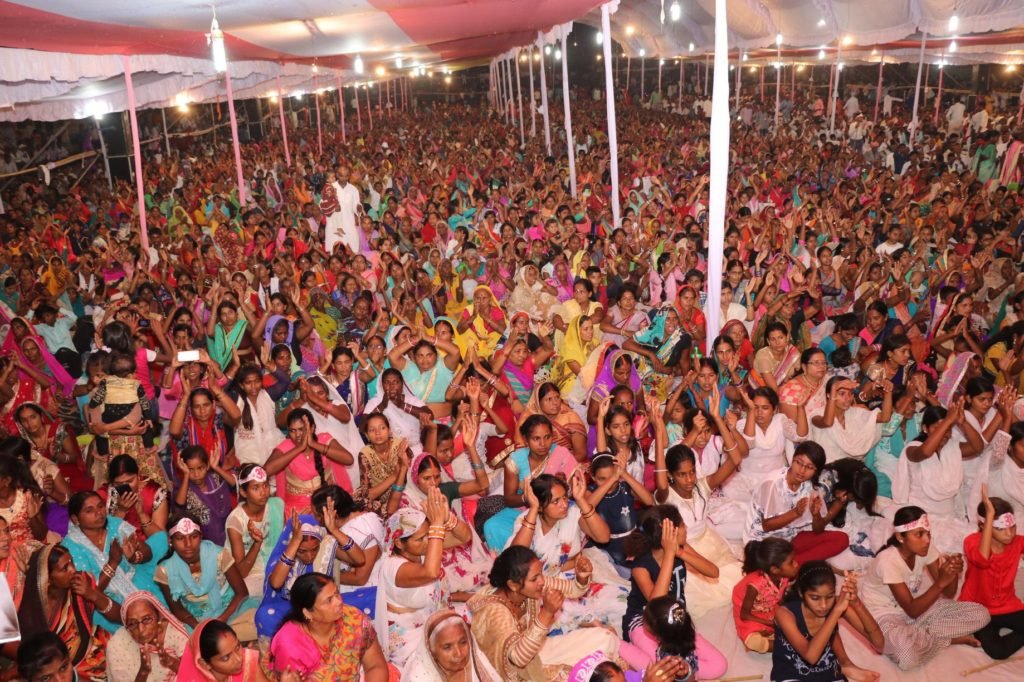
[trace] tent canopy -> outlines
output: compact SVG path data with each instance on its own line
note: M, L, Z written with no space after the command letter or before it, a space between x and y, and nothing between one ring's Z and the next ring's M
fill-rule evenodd
M292 0L224 0L213 4L225 37L234 93L237 99L277 94L305 90L408 76L419 66L434 70L469 66L534 42L538 32L575 20L600 28L600 0ZM61 120L126 109L121 55L130 55L138 108L215 100L226 96L223 78L213 69L206 37L213 17L210 0L104 0L0 0L0 120ZM760 62L774 61L776 34L783 35L783 61L812 63L824 48L830 57L841 43L844 61L917 60L920 30L932 36L926 58L947 63L1024 62L1023 32L1011 30L1024 24L1024 3L1020 0L729 0L728 13L730 45ZM698 58L713 48L714 0L620 0L612 25L613 37L630 56ZM957 53L949 54L949 18L955 13L959 18ZM353 69L358 55L366 66L361 74Z

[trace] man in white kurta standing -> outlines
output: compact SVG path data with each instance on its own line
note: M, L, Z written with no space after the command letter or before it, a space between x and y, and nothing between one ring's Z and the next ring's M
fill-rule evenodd
M330 183L336 196L337 210L328 215L325 234L325 245L327 253L332 253L335 246L338 242L342 243L353 253L360 253L360 243L358 223L358 213L361 207L359 190L349 180L351 171L348 167L339 165L336 169L335 179Z

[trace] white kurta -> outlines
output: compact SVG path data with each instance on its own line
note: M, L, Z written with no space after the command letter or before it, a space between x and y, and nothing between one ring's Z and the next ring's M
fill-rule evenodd
M333 185L337 193L339 210L328 217L325 234L325 246L328 253L332 252L335 245L340 242L345 244L353 253L358 253L360 249L359 229L357 218L360 202L359 190L349 182L342 186L336 181Z

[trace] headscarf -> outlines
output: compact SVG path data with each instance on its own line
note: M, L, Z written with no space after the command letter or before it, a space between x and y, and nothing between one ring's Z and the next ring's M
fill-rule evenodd
M500 334L485 326L479 318L474 320L465 333L459 334L456 327L457 335L455 341L464 357L469 347L472 343L476 345L478 356L482 359L487 359L493 354L501 337ZM480 284L474 289L473 296L478 291L483 291L488 294L491 300L492 309L496 309L504 315L500 303L490 287ZM463 314L472 318L475 311L475 303L470 302L466 307Z
M215 680L214 676L201 664L201 657L200 642L202 634L205 628L214 619L207 619L198 624L189 639L179 665L177 679L198 682L205 680Z
M130 607L139 602L147 602L167 624L169 628L179 633L184 640L188 641L189 633L185 627L160 601L156 596L146 590L136 590L122 602L120 611L122 624L127 622L127 615ZM126 672L134 676L141 667L142 657L155 652L147 646L145 650L138 648L138 657L134 661L132 669ZM127 640L137 647L138 643L129 634L124 643L127 647ZM108 646L116 646L115 642L123 635L118 635L113 638ZM160 648L156 652L168 650ZM168 653L175 654L174 650Z
M423 626L423 635L415 651L401 672L401 679L405 682L444 682L447 678L430 649L431 634L440 627L453 624L457 618L466 629L466 633L471 649L468 663L470 675L467 681L474 682L500 682L500 677L488 659L479 648L468 625L453 609L445 609L431 614Z
M525 312L533 320L549 320L560 306L559 299L543 290L543 281L538 269L538 280L531 286L526 282L526 272L531 268L537 269L537 266L531 263L527 263L518 270L515 276L515 287L509 299L507 308L510 313L520 313Z
M11 326L16 319L27 325L28 333L19 343L14 336L13 329L9 326L0 351L7 355L16 353L21 361L26 364L31 364L24 353L24 344L30 340L35 342L50 374L57 384L55 394L70 397L75 385L75 381L49 350L43 338L37 333L29 320L20 316L11 319ZM25 372L19 371L19 378L29 378Z
M25 588L18 614L21 634L24 638L46 631L53 631L46 607L47 593L50 583L48 561L56 544L46 544L37 550L30 558L27 571ZM73 622L64 624L64 628L73 627L77 628L77 648L69 653L73 667L79 665L91 649L92 631L91 609L82 598L69 590L66 598L71 600ZM61 632L56 632L62 640L66 639ZM91 576L86 579L92 580Z
M630 364L629 377L626 384L634 393L640 390L641 386L640 378L629 354L622 350L616 349L605 357L602 367L595 380L590 392L590 398L600 400L610 395L613 388L619 383L614 378L614 368L620 358L626 357Z
M948 362L939 380L936 392L936 398L943 407L948 408L949 404L959 395L959 390L970 364L971 359L978 356L972 352L963 352L956 354L952 361Z
M403 507L389 517L386 526L386 537L389 551L393 553L397 539L409 538L427 519L425 512L409 507Z

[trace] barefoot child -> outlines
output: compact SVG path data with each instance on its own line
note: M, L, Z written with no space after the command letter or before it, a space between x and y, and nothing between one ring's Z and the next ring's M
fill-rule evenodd
M922 508L914 506L899 508L894 517L894 532L887 544L876 556L869 568L861 586L861 598L884 631L885 637L884 652L904 671L925 664L950 644L980 645L972 634L988 624L991 618L985 607L979 604L953 601L960 573L963 569L963 558L958 554L941 556L932 544L929 517Z
M855 574L848 574L838 596L836 592L836 578L830 566L825 561L812 561L801 566L793 587L787 597L787 601L778 608L775 619L775 641L771 681L798 680L805 682L834 682L840 680L855 682L872 682L880 679L880 674L855 666L848 656L839 633L839 620L844 617L852 627L867 638L879 652L885 643L878 625L858 598Z
M768 653L774 648L775 612L792 579L797 576L798 566L792 544L782 538L768 537L763 540L751 540L744 548L743 578L733 587L733 614L737 632L746 649L758 653Z
M958 600L979 603L987 608L991 616L991 622L974 634L984 650L991 658L999 660L1009 658L1024 645L1024 603L1015 593L1014 584L1024 548L1024 537L1016 534L1016 522L1012 507L1008 502L998 497L989 498L986 485L982 484L982 501L978 508L980 532L968 536L964 541L964 553L967 564L965 582ZM1003 628L1010 630L1006 635L999 635Z

